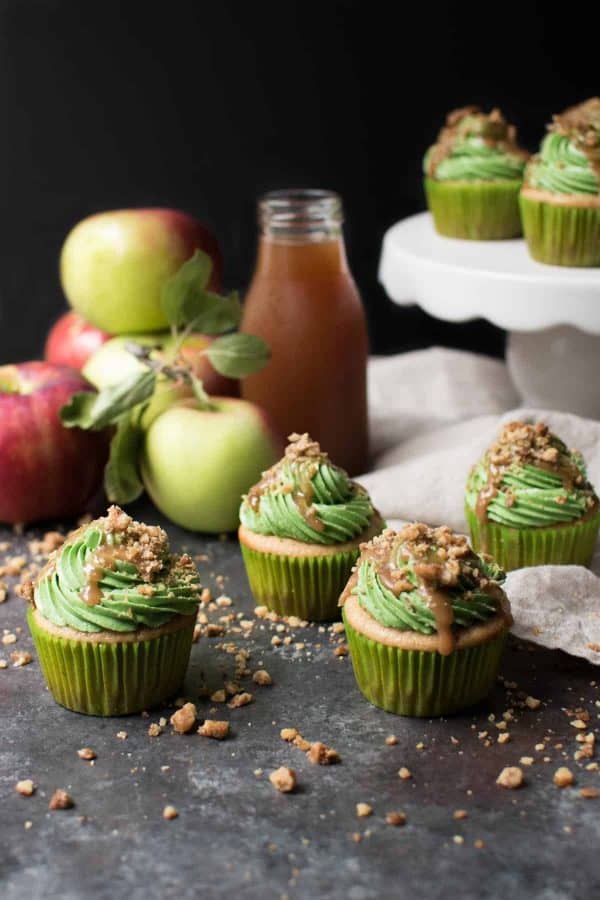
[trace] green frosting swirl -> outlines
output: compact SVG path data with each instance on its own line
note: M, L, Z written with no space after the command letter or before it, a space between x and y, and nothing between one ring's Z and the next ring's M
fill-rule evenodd
M562 194L591 194L596 195L600 193L600 182L588 156L569 136L556 132L549 132L543 140L539 154L534 157L527 168L526 180L528 185L534 188Z
M440 181L472 181L521 180L526 162L523 157L505 152L494 146L490 146L479 136L470 136L456 142L447 156L436 165L433 177ZM424 157L424 170L427 175L430 169L431 150Z
M577 488L571 491L565 490L561 477L528 464L527 466L514 466L507 470L503 476L497 493L487 505L487 518L496 523L513 527L533 527L550 526L574 521L582 517L588 510L590 491ZM488 481L487 468L480 463L471 473L467 486L466 500L471 509L475 510L480 491L484 489Z
M425 175L440 181L479 181L522 180L527 153L519 148L516 142L516 130L506 122L499 110L493 110L487 114L483 113L476 107L467 107L448 114L446 123L439 133L437 141L427 152L424 158L423 167Z
M376 561L367 558L360 561L357 569L356 584L352 592L356 595L361 606L377 621L386 627L419 632L423 634L437 633L437 624L421 579L415 574L414 561L401 556L403 546L400 542L397 546L395 557L391 561L392 565L403 571L403 577L414 586L412 590L407 590L396 594L384 584ZM469 558L473 563L478 574L472 575L462 571L456 586L446 591L446 598L452 609L455 626L465 628L486 620L498 613L498 601L493 594L481 589L481 576L489 580L488 591L491 583L499 592L506 575L494 564L471 553Z
M350 479L344 470L332 464L308 436L301 436L289 446L282 461L264 474L263 480L244 497L240 510L240 522L252 532L309 543L329 545L346 542L358 536L369 526L374 510L367 492ZM313 449L313 455L305 456L294 453L300 439Z
M484 509L487 520L503 525L518 528L552 526L575 521L596 508L599 501L587 479L585 464L581 455L575 451L570 451L563 442L543 425L534 426L523 423L510 423L501 431L499 440L472 470L467 481L466 505L478 515ZM552 462L544 462L544 455L549 451L555 454Z
M102 631L129 632L143 626L153 628L162 626L178 614L191 615L197 610L199 583L197 571L193 565L181 565L181 559L165 556L164 567L151 582L143 580L136 566L125 560L116 559L114 569L100 566L101 574L97 584L101 597L100 602L90 605L83 601L82 593L89 583L89 566L97 568L93 555L99 547L119 544L119 536L106 533L102 526L102 519L90 525L84 532L63 546L47 572L42 575L35 588L34 602L41 615L57 626L68 626L80 632L97 632Z

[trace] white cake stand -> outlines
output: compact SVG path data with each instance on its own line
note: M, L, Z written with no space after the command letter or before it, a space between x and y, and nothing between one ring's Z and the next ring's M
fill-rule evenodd
M507 353L509 370L525 404L568 411L600 419L600 269L569 268L539 264L530 258L524 240L476 241L444 238L435 233L430 213L421 213L401 221L388 230L384 238L379 273L380 280L391 299L402 306L417 303L432 316L449 321L462 321L480 316L509 331Z

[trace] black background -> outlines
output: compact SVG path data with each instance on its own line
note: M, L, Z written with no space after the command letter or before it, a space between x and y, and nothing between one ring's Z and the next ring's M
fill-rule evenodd
M0 244L0 354L6 362L39 355L46 328L64 306L57 275L57 259L62 240L75 221L97 210L142 205L175 206L194 213L214 228L225 251L227 286L244 288L251 274L256 244L255 199L262 191L276 187L308 186L338 189L345 202L350 260L368 310L373 350L383 352L440 343L500 354L503 348L503 333L485 323L450 325L431 319L415 308L397 308L387 300L375 277L381 239L386 228L403 216L423 208L420 161L449 109L472 102L500 106L519 126L523 144L534 149L552 112L598 92L597 25L586 4L574 20L567 6L556 16L548 4L422 4L415 9L387 2L215 0L211 3L170 0L161 4L78 0L0 0L0 157L2 220Z

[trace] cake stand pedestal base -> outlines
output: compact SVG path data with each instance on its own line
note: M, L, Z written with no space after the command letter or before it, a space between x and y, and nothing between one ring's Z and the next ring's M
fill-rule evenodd
M523 400L524 405L569 412L595 419L600 419L600 336L586 333L569 326L557 326L537 332L510 332L507 339L506 360L513 381Z
M434 317L454 322L481 317L508 331L507 364L524 404L569 412L600 419L600 268L573 268L544 265L532 260L523 240L471 241L441 237L435 231L430 213L421 213L403 220L389 229L384 238L379 273L379 277L389 297L398 304L418 304Z

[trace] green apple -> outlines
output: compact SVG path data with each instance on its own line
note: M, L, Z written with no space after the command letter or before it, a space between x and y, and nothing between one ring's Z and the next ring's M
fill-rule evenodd
M165 283L197 249L204 251L214 261L209 289L219 291L221 282L222 259L218 242L212 233L194 217L176 210L158 209L130 209L98 213L79 222L68 235L61 251L60 274L64 292L73 309L98 328L113 334L164 330L168 323L161 306L161 292Z
M127 343L136 343L146 346L155 346L160 348L160 354L168 359L173 348L175 339L170 332L145 334L132 334L115 337L103 344L87 361L82 370L85 377L99 390L117 383L134 373L143 369L143 365L127 349ZM183 343L180 353L181 360L202 380L206 391L211 395L237 396L239 392L239 382L222 375L215 370L207 357L202 352L214 338L193 332Z
M160 345L161 334L132 334L112 338L93 353L82 368L82 374L98 391L118 383L134 373L144 370L143 364L131 353L126 349L127 343L136 343L146 347Z
M147 492L160 511L175 523L191 530L214 533L233 531L239 523L238 514L241 497L281 455L281 447L262 410L249 402L232 398L213 398L215 410L200 409L195 399L184 400L168 409L155 419L146 432L141 461L141 474Z

